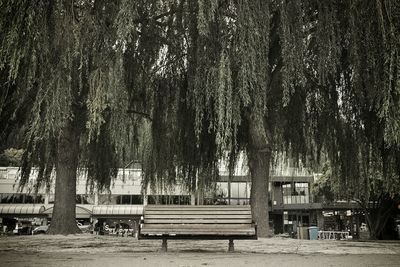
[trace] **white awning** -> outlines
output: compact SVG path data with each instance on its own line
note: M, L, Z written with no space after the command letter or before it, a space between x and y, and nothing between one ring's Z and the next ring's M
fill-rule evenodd
M143 215L143 206L141 205L99 205L93 207L93 216L97 217L102 216L130 216L135 215L139 216Z
M79 219L90 218L92 213L91 211L92 209L92 205L82 206L78 206L77 204L76 209L76 218ZM43 211L44 214L48 215L49 218L53 217L52 216L53 210L53 206L49 206L46 210Z
M42 214L45 209L44 205L38 204L0 204L0 214L3 215L42 215Z

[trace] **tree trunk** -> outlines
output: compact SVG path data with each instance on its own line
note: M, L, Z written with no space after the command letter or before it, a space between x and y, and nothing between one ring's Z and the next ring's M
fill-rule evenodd
M268 207L269 209L268 198L269 168L270 164L271 151L267 140L262 119L249 119L249 137L248 158L252 184L251 187L251 206L253 219L257 224L258 237L270 237L269 226L269 220Z
M379 203L377 207L378 208L368 210L364 213L366 214L367 225L369 229L370 238L371 240L375 240L382 239L382 233L384 229L385 228L389 218L393 213L395 210L395 206L396 208L395 202L389 199L385 199L385 200Z
M81 232L76 223L76 215L75 211L76 207L76 176L78 163L79 149L79 135L76 127L74 127L73 122L67 122L67 124L64 128L60 136L58 144L58 153L56 168L55 200L54 204L51 224L49 230L49 234L60 234L64 235L80 233Z

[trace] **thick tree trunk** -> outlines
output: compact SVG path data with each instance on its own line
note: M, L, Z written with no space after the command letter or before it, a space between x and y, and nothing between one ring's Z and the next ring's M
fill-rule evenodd
M80 233L81 232L76 223L76 215L75 211L76 207L76 176L78 163L79 149L79 135L77 130L70 121L63 130L59 139L58 148L58 155L56 167L55 201L53 211L51 224L49 230L49 234L60 234L64 235Z
M249 122L249 137L250 141L248 149L248 158L252 184L251 187L251 205L253 220L257 223L258 237L270 237L269 226L269 220L268 207L269 209L268 198L269 168L270 164L271 151L267 139L262 120L251 119Z
M368 228L369 228L370 239L373 240L382 239L382 233L388 221L389 217L393 215L396 207L396 202L389 198L385 198L384 201L378 203L376 208L368 209L370 210L365 210L365 214Z

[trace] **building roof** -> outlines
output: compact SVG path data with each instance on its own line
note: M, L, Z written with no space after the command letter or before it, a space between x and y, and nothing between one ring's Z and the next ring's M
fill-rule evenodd
M37 215L42 213L45 209L44 205L38 204L0 204L0 214L7 215Z

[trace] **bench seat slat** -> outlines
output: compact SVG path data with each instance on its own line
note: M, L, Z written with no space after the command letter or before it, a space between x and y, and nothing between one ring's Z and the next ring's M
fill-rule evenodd
M214 227L209 228L207 227L199 227L193 228L187 227L177 228L173 228L165 227L165 225L163 225L158 228L154 227L149 228L145 227L142 228L142 233L149 232L159 232L157 231L166 232L170 232L189 231L193 232L200 231L227 232L225 231L232 232L248 232L253 230L255 229L250 227L242 228L234 228L222 227L224 228Z
M240 214L238 215L226 214L220 215L222 214L210 214L212 215L206 214L175 214L171 215L165 214L159 214L155 215L151 214L146 214L146 218L149 219L230 219L234 220L239 219L250 219L252 218L251 214Z
M189 233L193 234L195 233L208 234L212 233L229 234L254 234L256 230L252 229L208 229L201 228L197 229L142 229L141 233L144 234L172 234L170 235L178 234L182 234Z
M240 215L242 214L247 215L251 215L251 211L249 210L188 210L184 209L186 210L146 210L145 215L165 214L169 215L178 214L220 214L227 214Z
M198 230L192 229L194 230L183 230L177 231L179 230L167 231L163 230L155 231L149 231L145 230L141 233L144 235L168 235L172 236L177 235L225 235L223 236L232 235L246 235L250 236L255 234L255 230L254 229L252 230L250 229L246 231L247 230L235 231L222 231L210 230L196 229Z
M207 229L251 229L255 227L251 224L144 224L141 229L160 229L164 228L173 229L200 229L198 228Z
M251 206L230 206L226 205L214 206L200 206L184 205L180 206L170 205L167 205L163 206L147 206L146 209L147 211L160 210L196 210L194 211L203 210L236 210L234 211L241 210L249 210Z
M252 223L252 219L186 219L188 220L182 219L146 219L145 217L144 222L145 224L150 223L167 224L165 223L183 224L187 223L198 224L206 223L211 224L231 224L236 223L234 224L241 223Z

